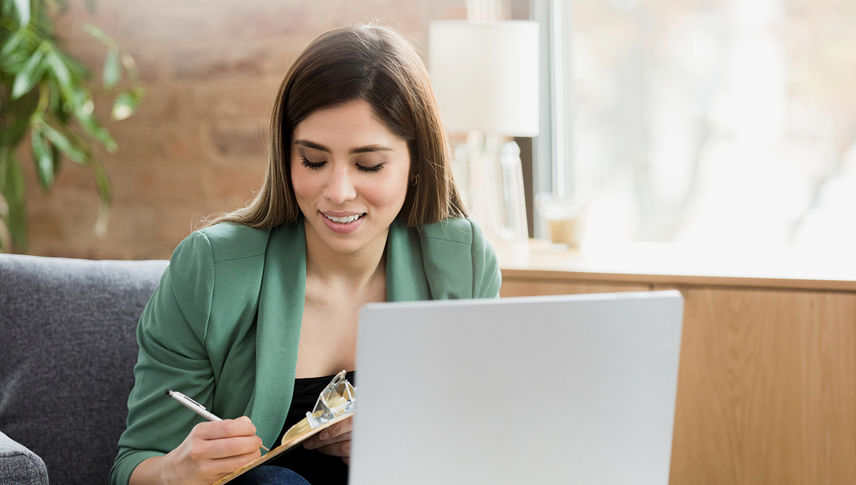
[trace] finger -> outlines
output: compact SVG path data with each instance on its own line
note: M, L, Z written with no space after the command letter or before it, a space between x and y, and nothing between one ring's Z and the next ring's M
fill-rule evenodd
M346 419L340 422L335 424L324 430L319 433L320 440L325 440L344 434L352 432L353 422L352 415Z
M323 446L326 442L330 442L340 441L344 439L350 440L350 436L353 425L353 414L344 420L333 425L323 430L317 435L316 435L304 442L304 447L311 449ZM338 440L333 438L340 437L340 436L344 438ZM333 441L328 441L332 439L334 439Z
M344 434L338 435L334 437L327 435L318 434L308 439L304 442L304 447L310 449L318 448L327 444L331 444L337 442L342 441L346 439L350 439L350 432Z
M260 457L261 455L258 449L253 452L241 455L209 460L200 465L200 471L204 476L213 477L213 482Z
M248 417L243 417L236 419L228 419L220 421L205 422L197 424L192 431L197 437L204 439L216 439L240 436L254 436L256 432L256 428Z
M326 439L322 439L317 437L308 439L304 446L307 448L311 449L315 448L344 441L351 441L351 432L348 432L334 437L329 437Z
M206 455L211 459L218 459L238 456L258 452L262 442L260 438L256 436L251 436L247 437L235 437L222 439L210 440L204 443L207 449Z
M338 423L332 427L337 429L339 433L352 431L353 427L353 416L351 416L346 419L339 423Z
M322 446L316 449L319 452L327 455L343 457L350 455L350 449L351 441L349 440Z

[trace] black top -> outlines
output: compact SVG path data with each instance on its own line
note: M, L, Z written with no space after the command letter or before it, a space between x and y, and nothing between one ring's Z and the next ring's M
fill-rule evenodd
M323 454L315 450L309 450L298 444L297 447L272 460L271 464L288 468L298 473L313 485L347 485L349 467L339 457ZM295 379L292 402L282 430L275 443L278 445L286 431L295 424L306 417L306 413L312 410L317 400L319 395L336 375L319 377ZM352 370L346 374L348 381L355 386L355 374Z

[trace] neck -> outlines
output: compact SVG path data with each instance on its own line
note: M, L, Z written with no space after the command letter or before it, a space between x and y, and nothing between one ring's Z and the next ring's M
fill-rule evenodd
M329 282L335 282L361 286L366 284L379 273L384 271L384 256L386 245L386 238L382 237L358 251L348 254L336 253L326 246L310 228L305 228L307 264L307 277L316 277Z

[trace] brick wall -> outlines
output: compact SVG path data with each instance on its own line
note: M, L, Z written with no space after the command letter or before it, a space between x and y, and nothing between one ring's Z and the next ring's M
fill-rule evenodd
M107 233L103 236L94 235L98 201L92 172L67 161L51 194L42 194L27 163L30 254L101 259L168 258L176 245L204 218L244 206L261 183L266 161L267 124L277 88L291 61L313 37L331 28L373 21L398 29L426 55L428 22L435 19L465 19L465 0L359 0L194 0L98 1L96 14L88 14L82 0L72 0L70 11L57 20L57 29L70 51L99 72L105 48L80 29L83 22L91 22L102 28L136 58L147 95L137 114L126 120L107 124L121 148L114 154L100 153L113 185L114 197ZM105 97L96 97L96 109L105 120L110 107Z

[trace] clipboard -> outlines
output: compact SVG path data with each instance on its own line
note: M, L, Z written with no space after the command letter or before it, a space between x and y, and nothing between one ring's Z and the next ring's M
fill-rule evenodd
M243 466L217 481L214 485L225 484L252 469L277 457L296 447L308 439L326 429L352 416L356 405L356 388L346 379L344 370L337 374L321 393L312 411L306 413L306 417L291 427L284 435L279 445L266 454Z

